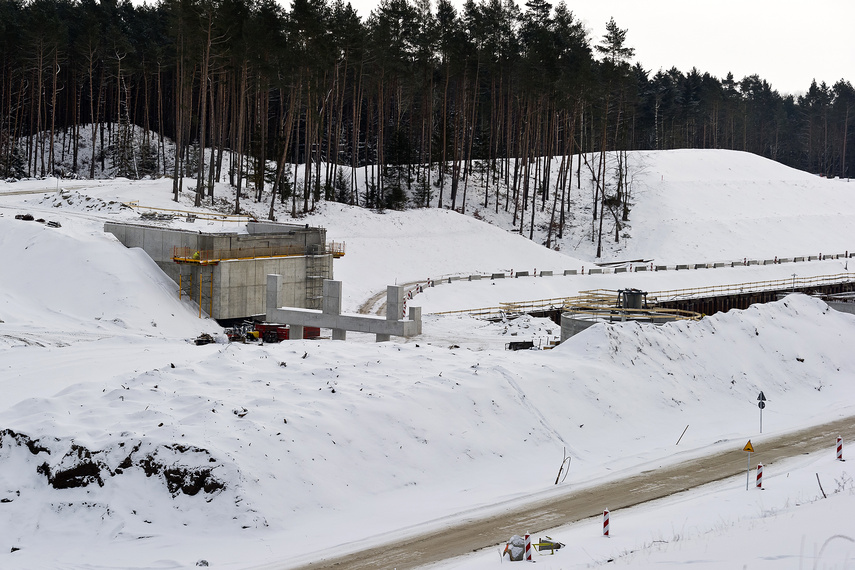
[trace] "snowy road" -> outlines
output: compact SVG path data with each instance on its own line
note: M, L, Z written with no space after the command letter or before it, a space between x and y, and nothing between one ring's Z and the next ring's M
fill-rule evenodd
M351 570L369 569L416 568L494 546L524 528L534 534L601 514L604 508L615 510L662 498L710 483L745 473L747 455L742 449L745 442L722 442L729 450L678 464L644 472L634 476L563 494L538 499L522 507L513 507L502 513L480 518L470 516L441 528L414 535L368 549L321 560L298 568L302 570L322 570L345 567ZM835 437L855 438L855 416L769 439L756 438L751 459L752 465L759 463L769 466L781 460L827 448L830 454ZM294 568L285 564L262 566L258 570Z

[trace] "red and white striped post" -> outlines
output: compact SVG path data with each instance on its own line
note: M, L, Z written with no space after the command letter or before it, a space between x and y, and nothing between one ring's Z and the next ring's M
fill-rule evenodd
M603 515L603 536L609 537L610 526L609 519L609 514L610 514L608 509L605 509Z
M756 477L756 488L762 489L763 464L758 464L757 468Z
M526 533L524 537L525 543L525 553L524 560L531 562L532 560L532 550L530 534Z
M836 459L842 461L843 461L843 448L842 439L839 435L837 438L837 444Z

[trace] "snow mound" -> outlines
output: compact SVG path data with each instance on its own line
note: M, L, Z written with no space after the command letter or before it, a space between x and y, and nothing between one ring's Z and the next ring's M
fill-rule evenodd
M790 167L755 154L739 151L715 149L677 149L664 151L639 151L629 154L638 156L634 166L647 179L652 182L657 180L671 182L691 183L692 187L698 182L721 183L731 182L770 183L786 182L799 184L821 182L820 177Z
M111 235L103 233L103 223L78 218L63 220L62 227L58 228L2 217L0 221L0 247L4 252L4 263L11 270L0 272L0 318L5 322L4 331L15 330L23 335L30 335L36 329L45 328L52 334L58 331L72 331L83 338L89 333L114 334L140 334L152 336L189 337L198 335L200 331L213 332L221 329L207 319L200 320L191 305L178 299L177 287L142 250L125 248Z
M37 202L39 205L68 210L76 212L96 212L106 214L127 212L132 211L131 207L113 200L106 201L99 198L70 189L63 189L56 193L48 194L43 197Z

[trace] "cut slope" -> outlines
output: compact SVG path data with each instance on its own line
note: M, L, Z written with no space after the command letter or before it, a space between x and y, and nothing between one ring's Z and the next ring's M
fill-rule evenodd
M807 174L749 153L707 150L699 151L638 152L633 155L636 166L642 172L634 191L635 205L632 211L632 237L625 246L626 257L648 256L660 263L686 263L753 258L765 259L844 252L855 248L855 187L846 180L830 180Z

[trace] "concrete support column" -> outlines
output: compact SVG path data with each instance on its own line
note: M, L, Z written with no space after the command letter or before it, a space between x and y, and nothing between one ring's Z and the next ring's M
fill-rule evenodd
M421 321L422 313L422 307L409 307L409 319L417 323L416 335L420 335L422 332L422 319Z
M404 288L401 286L387 286L386 321L401 321L404 304ZM390 341L392 335L386 334L376 334L376 342Z
M404 296L404 288L401 286L387 286L386 320L396 321L401 320L403 316Z
M324 280L323 285L323 294L322 313L329 315L341 315L342 281ZM346 329L332 329L332 340L346 340Z
M297 325L289 324L289 340L302 340L304 333L304 327L301 325Z
M266 302L265 309L266 311L265 320L269 322L274 322L271 311L277 309L279 306L279 293L281 290L283 279L283 275L271 274L267 274L266 291Z

